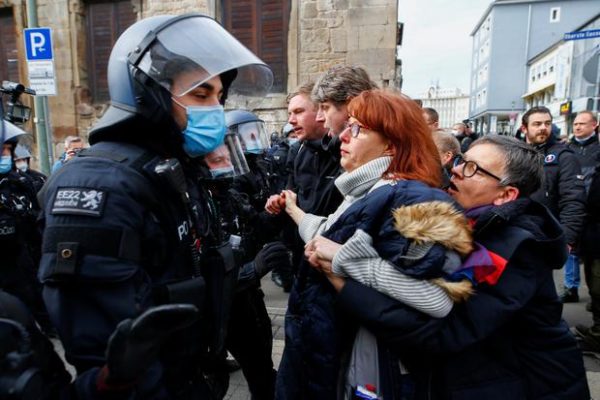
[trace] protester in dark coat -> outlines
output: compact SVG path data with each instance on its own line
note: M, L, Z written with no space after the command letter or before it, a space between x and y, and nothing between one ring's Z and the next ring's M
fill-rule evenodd
M451 199L439 189L440 171L436 148L418 107L409 98L378 90L362 92L348 104L349 124L340 134L343 174L335 180L335 185L344 196L344 202L328 217L305 212L292 191L284 191L286 203L285 210L299 226L299 233L309 249L310 240L320 233L342 243L359 227L378 233L375 254L368 257L374 264L403 263L399 256L408 255L411 240L396 231L391 211L400 206L443 204L451 209ZM378 351L375 341L362 330L356 335L355 322L339 312L334 301L335 292L322 274L311 268L300 270L290 298L286 318L286 345L280 366L277 385L277 399L334 399L344 395L351 396L359 385L378 382L378 375L388 375L392 370L383 368L379 371L369 365L367 376L359 372L346 379L346 359L354 350L384 357L385 351ZM383 275L375 273L370 282L380 290L427 314L439 317L447 314L453 306L446 292L419 276L400 270L394 273ZM445 246L440 246L412 259L414 270L420 269L440 272L445 260ZM364 346L362 339L354 346L355 336L370 342ZM387 399L391 392L382 394Z
M537 189L542 178L541 161L532 149L514 139L503 136L488 136L476 142L454 168L449 192L465 209L474 226L474 240L486 248L498 268L495 280L477 285L476 294L465 303L457 304L447 317L436 319L416 311L352 280L345 280L331 273L331 259L334 269L339 255L323 257L326 253L319 242L315 243L315 257L338 292L337 303L345 312L365 326L408 366L413 389L403 394L419 399L590 399L581 353L566 324L561 318L562 306L558 298L553 280L553 269L561 268L567 255L567 244L561 228L544 207L528 199L529 194Z

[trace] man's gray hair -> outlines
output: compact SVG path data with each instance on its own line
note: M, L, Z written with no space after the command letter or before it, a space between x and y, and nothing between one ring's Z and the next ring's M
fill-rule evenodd
M364 91L378 88L376 84L370 79L366 70L358 66L336 65L327 70L317 81L312 91L312 100L318 103L322 103L328 101L332 103L337 107L344 104Z
M502 185L516 187L519 191L519 197L525 197L530 195L536 191L541 185L544 179L543 162L543 155L533 147L524 142L520 141L515 138L501 135L487 135L473 142L470 148L483 144L490 144L496 147L504 156L504 177L500 183Z

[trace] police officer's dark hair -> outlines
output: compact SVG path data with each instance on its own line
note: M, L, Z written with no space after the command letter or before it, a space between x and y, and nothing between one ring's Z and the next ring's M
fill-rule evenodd
M533 114L547 114L551 116L552 118L552 115L550 111L547 107L541 106L536 106L531 108L524 113L522 117L522 125L526 127L528 126L529 117Z
M519 197L527 197L536 191L540 186L544 178L543 163L543 155L533 147L515 138L507 136L493 134L485 136L473 142L470 148L483 144L490 144L494 146L503 154L504 162L504 176L499 183L504 186L512 186L519 189Z
M335 65L325 72L317 81L312 90L311 98L314 102L321 103L328 101L334 104L336 108L346 103L354 97L366 90L370 90L378 88L376 84L370 79L366 70L359 66Z

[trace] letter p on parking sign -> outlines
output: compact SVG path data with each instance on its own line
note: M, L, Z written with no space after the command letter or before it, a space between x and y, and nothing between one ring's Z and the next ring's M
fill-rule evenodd
M24 30L24 37L26 52L26 57L27 61L49 60L53 60L53 55L51 33L52 33L50 28L28 28Z

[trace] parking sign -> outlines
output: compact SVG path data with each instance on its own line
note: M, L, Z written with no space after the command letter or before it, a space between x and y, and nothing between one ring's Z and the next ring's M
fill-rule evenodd
M36 91L36 95L47 96L56 95L56 84L53 58L52 39L51 40L52 32L50 28L28 28L24 30L24 37L29 80L29 86Z
M28 28L24 30L24 35L27 61L48 60L53 60L53 55L51 33L51 28Z

